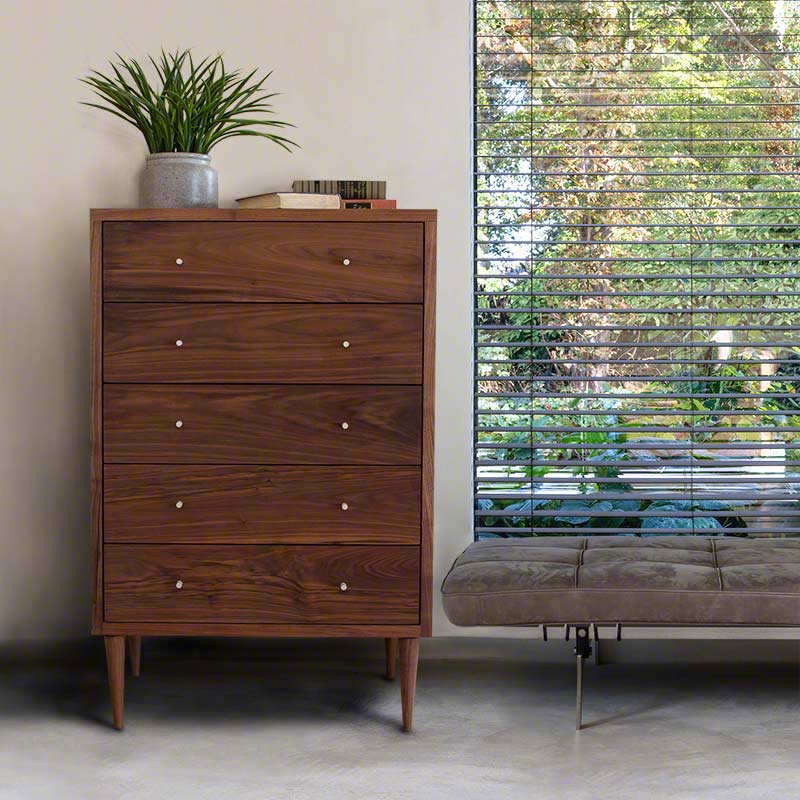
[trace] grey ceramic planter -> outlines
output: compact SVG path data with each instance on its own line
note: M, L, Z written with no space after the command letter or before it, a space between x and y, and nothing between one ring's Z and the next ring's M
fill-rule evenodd
M140 205L144 208L218 208L218 179L216 171L210 166L210 156L201 154L180 152L150 154L147 158L140 179Z

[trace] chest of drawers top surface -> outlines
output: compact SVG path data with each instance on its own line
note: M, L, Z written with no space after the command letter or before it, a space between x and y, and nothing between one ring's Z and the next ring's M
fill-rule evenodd
M94 632L253 633L356 635L360 627L376 636L403 629L411 636L430 634L432 494L434 279L435 211L150 211L97 210L92 213L92 514L95 569Z

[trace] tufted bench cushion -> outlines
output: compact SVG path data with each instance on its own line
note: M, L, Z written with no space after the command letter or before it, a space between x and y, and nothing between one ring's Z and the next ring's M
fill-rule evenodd
M592 536L495 539L473 543L458 557L443 583L444 608L450 621L460 626L601 623L685 625L800 625L800 539L753 539L718 537L670 536L640 538L623 536Z

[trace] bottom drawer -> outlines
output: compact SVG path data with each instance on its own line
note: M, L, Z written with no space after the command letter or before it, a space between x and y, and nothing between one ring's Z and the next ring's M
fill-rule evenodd
M104 615L107 622L260 623L419 624L419 548L415 546L316 546L244 545L234 546L109 544L104 547Z

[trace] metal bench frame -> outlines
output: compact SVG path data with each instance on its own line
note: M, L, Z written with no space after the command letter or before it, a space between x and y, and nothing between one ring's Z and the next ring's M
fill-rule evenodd
M576 732L582 729L583 680L584 662L593 654L593 644L598 644L602 640L623 641L623 631L626 638L632 640L695 639L762 640L785 640L800 641L800 626L686 626L664 625L642 625L577 622L564 624L544 624L536 626L543 641L549 641L548 629L558 629L563 632L564 639L569 642L574 630L574 643L573 652L576 657Z

